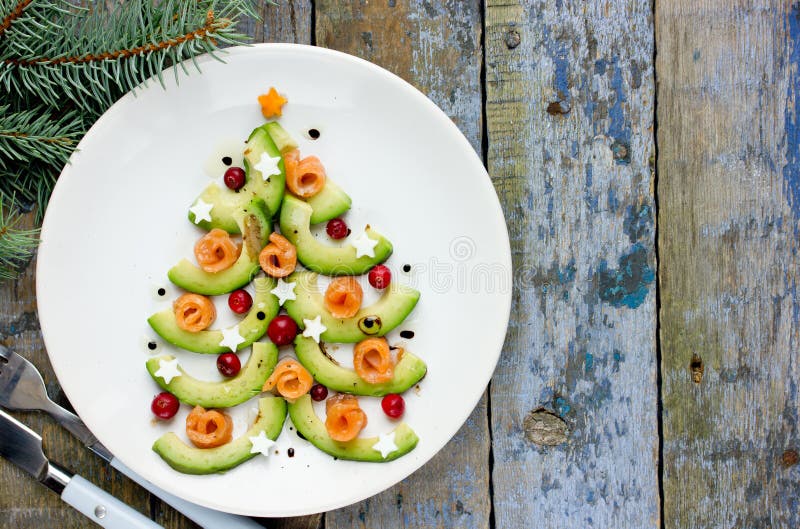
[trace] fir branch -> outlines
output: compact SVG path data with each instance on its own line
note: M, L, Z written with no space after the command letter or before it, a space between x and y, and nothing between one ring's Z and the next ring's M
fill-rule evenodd
M16 278L21 268L30 260L38 244L39 229L21 229L17 227L22 218L19 214L11 213L0 199L0 280Z
M84 131L83 121L76 112L72 111L56 117L44 105L37 105L29 109L15 112L10 111L10 105L0 105L0 168L7 169L14 163L28 163L37 160L57 168L64 165L77 144Z
M31 2L33 0L20 0L17 4L4 18L0 24L0 36L9 28L14 21L22 16L25 9Z
M58 176L60 170L40 162L34 162L26 165L20 164L14 164L9 168L0 168L0 203L5 202L12 206L28 211L36 208L36 221L40 221L46 208L49 198Z

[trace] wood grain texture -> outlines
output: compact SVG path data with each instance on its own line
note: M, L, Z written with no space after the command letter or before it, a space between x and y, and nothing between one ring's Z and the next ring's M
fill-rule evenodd
M797 253L800 196L800 7L783 1L727 2L677 0L656 3L658 94L659 195L661 323L664 423L664 515L667 528L736 527L800 527L800 471L790 454L800 446L798 427L798 343Z
M363 57L388 69L416 86L442 108L460 128L479 153L481 143L481 19L480 4L477 0L436 2L422 0L375 2L358 2L324 0L316 2L317 44ZM326 514L325 527L331 529L360 527L389 529L401 527L484 528L489 526L490 503L489 494L489 438L485 397L457 435L433 460L395 487L359 504Z
M601 527L658 528L659 524L654 225L653 175L649 160L653 157L653 23L648 1L555 2L488 0L486 10L486 74L489 171L503 203L510 234L516 280L511 319L503 355L491 385L491 415L494 446L493 488L495 527ZM559 416L568 427L567 441L550 447L563 433ZM542 407L553 414L529 414Z

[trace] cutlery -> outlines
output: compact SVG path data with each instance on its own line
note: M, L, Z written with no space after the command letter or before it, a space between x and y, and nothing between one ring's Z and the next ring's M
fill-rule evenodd
M55 464L48 461L43 451L41 437L29 428L0 409L0 455L31 475L41 483L60 495L64 501L102 527L114 529L132 528L139 529L154 529L162 527L80 476L72 474Z
M115 468L205 529L264 529L261 525L249 518L206 508L179 498L159 488L135 473L112 455L108 449L102 445L84 424L79 417L50 400L40 373L36 367L25 358L0 344L0 406L16 410L38 410L46 412L91 450Z

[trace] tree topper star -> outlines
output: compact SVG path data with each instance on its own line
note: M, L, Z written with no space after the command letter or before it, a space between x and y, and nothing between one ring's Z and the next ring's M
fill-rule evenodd
M165 357L159 360L159 369L155 372L155 376L163 378L166 384L169 384L173 378L181 376L182 374L178 367L178 359L174 358L168 361Z
M198 224L202 221L210 222L211 220L210 211L214 208L213 204L207 203L200 198L198 198L194 205L188 209L194 216L194 223Z
M268 438L263 430L256 436L249 437L252 446L249 453L260 453L265 456L270 456L270 450L276 443L276 442Z
M232 327L222 330L223 339L220 341L219 345L223 347L228 347L232 352L236 352L239 345L246 340L239 334L239 325L237 324Z
M399 449L395 443L395 432L393 431L387 434L379 436L379 440L376 444L372 446L372 449L379 451L384 459L391 453Z
M313 320L303 319L303 321L305 328L303 332L303 336L313 338L315 342L319 343L321 334L327 330L327 327L321 323L321 318L318 314Z
M374 247L375 248L379 241L369 237L366 231L363 231L352 243L356 250L356 258L367 256L371 258L375 257Z
M280 175L280 170L277 164L283 159L279 156L275 157L271 157L268 153L265 152L261 154L260 161L254 165L255 169L261 172L263 180L267 181L269 177L273 175Z
M273 294L278 298L279 305L283 305L288 300L296 300L295 286L296 282L286 282L279 278L276 287L270 291Z

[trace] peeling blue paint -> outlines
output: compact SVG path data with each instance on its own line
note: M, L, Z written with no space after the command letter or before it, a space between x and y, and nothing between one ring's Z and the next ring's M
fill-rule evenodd
M652 231L653 221L652 210L650 206L646 204L642 204L638 206L627 206L625 216L623 223L623 230L628 236L631 243L635 243L642 240L648 240Z
M587 206L592 213L596 213L598 210L598 196L592 194L591 190L593 181L593 167L591 163L587 163L585 171L585 189L584 200Z
M592 354L587 352L586 354L585 352L585 359L584 363L585 365L585 369L588 373L593 367L594 363L594 358Z
M693 53L693 61L696 62L698 61L701 55L700 51L699 49L695 49Z
M620 204L619 200L616 194L616 190L612 187L608 188L607 201L607 206L608 210L612 212L616 212L619 208Z
M557 415L564 417L571 410L571 406L568 404L564 398L559 396L554 401L554 410Z
M788 202L795 217L800 217L800 106L797 99L800 94L800 55L800 4L794 4L788 14L787 24L791 49L789 56L789 65L790 76L787 97L787 106L784 113L784 123L786 138L786 164L783 168L783 174Z
M605 75L607 67L608 67L608 62L606 59L602 58L595 61L595 72L599 75Z
M566 267L558 269L557 274L558 279L559 283L563 285L573 281L576 273L575 260L571 259L566 266Z
M609 269L606 260L601 261L597 272L598 286L598 294L601 301L608 303L615 307L626 307L634 309L638 307L644 302L649 290L648 285L654 281L655 272L649 263L648 250L640 243L635 243L628 252L621 256L616 269Z
M627 100L625 93L625 85L622 73L622 69L618 66L618 58L613 58L613 72L610 84L615 93L615 99L608 112L610 120L608 131L608 135L618 140L629 144L631 135L630 124L627 122L623 105Z

